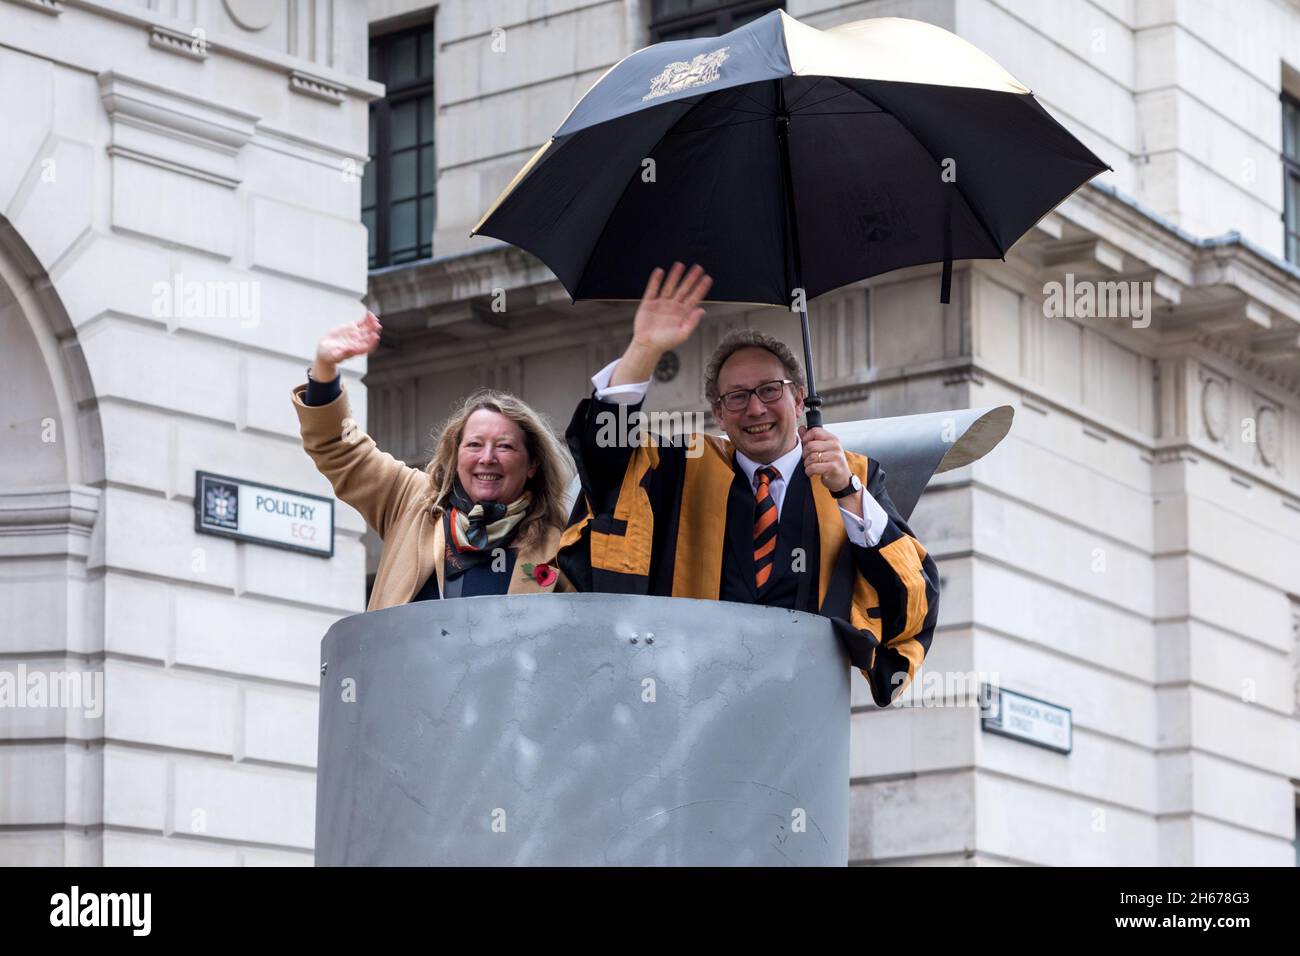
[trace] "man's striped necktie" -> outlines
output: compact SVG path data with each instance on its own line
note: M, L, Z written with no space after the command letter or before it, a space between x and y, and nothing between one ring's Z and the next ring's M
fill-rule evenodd
M756 475L757 481L754 530L754 557L757 589L761 590L770 578L773 569L778 528L776 503L770 492L770 482L781 477L779 471L770 465L757 469Z

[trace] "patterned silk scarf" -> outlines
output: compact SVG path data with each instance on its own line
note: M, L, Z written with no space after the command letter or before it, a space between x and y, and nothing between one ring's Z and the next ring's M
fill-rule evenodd
M445 577L450 580L458 577L473 567L490 561L496 548L507 547L519 523L527 514L532 502L532 492L525 490L519 498L507 505L497 502L474 503L464 490L458 478L454 477L450 500L451 507L445 509L443 515L446 544Z

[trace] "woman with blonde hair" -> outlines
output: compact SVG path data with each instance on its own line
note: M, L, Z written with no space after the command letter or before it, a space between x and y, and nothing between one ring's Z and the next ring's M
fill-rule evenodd
M341 500L355 508L383 540L384 546L367 611L420 600L480 595L534 593L568 589L553 562L566 516L564 491L573 468L568 454L541 416L520 399L503 392L482 389L469 396L444 424L426 469L411 468L379 448L355 423L337 365L346 359L375 350L382 326L372 313L331 331L320 340L306 383L293 387L292 401L299 418L304 448Z

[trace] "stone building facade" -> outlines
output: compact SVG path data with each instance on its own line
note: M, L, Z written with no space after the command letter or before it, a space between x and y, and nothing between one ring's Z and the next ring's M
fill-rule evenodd
M195 533L195 472L204 470L306 491L329 491L303 454L288 390L303 377L321 331L354 317L366 286L365 233L357 217L369 102L384 91L366 77L366 10L355 2L298 0L278 5L242 0L3 0L0 13L0 367L5 425L0 437L0 672L87 677L80 707L0 706L0 863L78 865L312 863L319 639L333 619L364 608L364 527L357 515L340 508L334 557L328 559Z
M455 399L481 383L513 389L562 427L592 372L621 352L631 328L628 303L573 303L536 259L468 232L511 177L609 65L650 41L665 20L656 0L290 0L0 0L0 370L6 414L0 436L0 669L102 674L104 711L0 707L0 863L311 863L319 638L333 619L360 610L378 549L355 511L339 504L332 559L194 533L194 473L203 469L322 495L329 490L302 453L288 398L321 331L356 317L365 296L387 331L378 353L345 369L358 415L383 448L413 464L426 460L431 432ZM1013 432L986 460L936 478L912 524L941 567L945 597L927 673L994 675L1002 686L1071 709L1074 739L1068 755L983 731L975 710L940 700L877 710L858 684L853 715L851 861L861 864L1294 864L1300 749L1300 269L1287 260L1285 93L1300 93L1300 6L1289 0L787 0L788 13L818 28L874 15L922 18L960 34L996 58L1115 171L1077 192L999 261L956 264L951 305L937 303L937 267L901 270L810 302L829 421L1008 403L1017 407ZM380 147L367 137L367 117L385 91L367 67L367 44L430 23L435 183L430 257L368 267L362 166ZM797 343L797 323L782 311L713 307L672 377L651 389L653 408L702 410L701 364L726 330L750 324ZM1053 308L1061 290L1136 282L1138 312L1109 317Z
M898 271L810 302L819 382L830 421L1007 403L1017 407L1013 432L985 461L937 478L915 513L914 530L939 561L946 589L927 672L995 677L1003 686L1071 709L1074 748L1068 756L984 731L971 707L874 708L858 681L853 731L851 860L858 863L1293 864L1300 753L1296 664L1300 594L1300 273L1285 257L1282 92L1300 93L1300 5L1284 0L1059 0L787 0L786 12L818 28L876 15L920 18L956 32L993 56L1114 170L1072 196L1000 261L958 264L950 306L937 303L937 266ZM391 334L366 375L379 443L410 460L425 460L430 429L468 388L485 383L514 389L564 426L591 373L620 353L631 330L629 304L572 303L532 257L468 233L508 181L609 65L652 40L655 0L373 4L372 31L405 15L434 17L438 208L432 261L373 271L369 296ZM798 346L797 321L782 311L715 307L682 351L677 377L653 387L648 408L702 410L701 368L715 342L731 328L753 324ZM1149 300L1148 317L1053 314L1051 291L1124 281ZM506 312L490 308L500 289Z

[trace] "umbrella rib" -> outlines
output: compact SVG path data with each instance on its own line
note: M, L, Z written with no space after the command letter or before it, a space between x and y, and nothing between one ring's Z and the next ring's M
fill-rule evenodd
M682 135L692 133L760 122L764 122L771 117L761 117L757 119L744 120L728 123L722 123L710 126L705 126L686 129L670 129L664 136Z
M863 92L843 82L841 78L835 77L836 81L858 95L865 101L875 106L881 111L895 118L899 124L927 154L935 164L939 165L938 159L924 142L900 119L887 108L875 102ZM964 192L955 180L951 185L963 200L994 247L998 251L999 257L1005 259L1005 251L995 237L978 208Z
M817 77L816 81L813 83L791 103L787 105L787 112L793 112L800 102L821 84L827 77L823 75Z
M687 103L693 107L703 106L705 108L736 113L743 113L768 118L776 114L769 112L760 112L752 110L746 110L735 107L721 106L703 102L703 99L693 100L684 98L675 102Z
M732 87L743 97L764 111L760 115L772 117L776 116L775 112L766 108L765 105L756 100L744 91L743 87Z
M816 106L844 95L853 91L849 89L845 89L838 93L814 102L797 112L801 115ZM796 111L791 107L790 111L793 115ZM877 112L883 111L878 108Z

